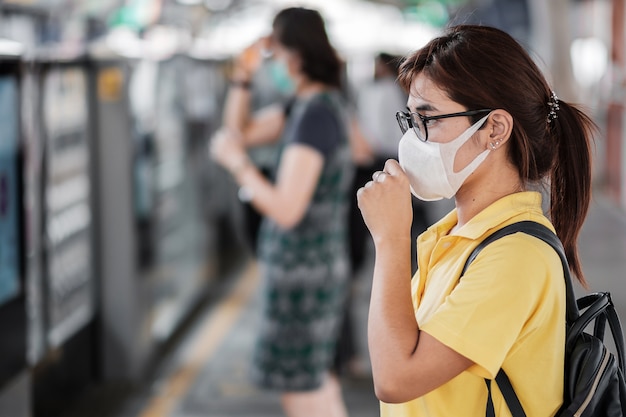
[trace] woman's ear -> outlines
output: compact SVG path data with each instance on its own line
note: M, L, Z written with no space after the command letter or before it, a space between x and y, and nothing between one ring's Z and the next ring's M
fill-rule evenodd
M495 109L489 117L488 130L489 134L487 146L490 150L495 150L497 149L507 142L511 135L513 127L513 118L508 111L501 109Z

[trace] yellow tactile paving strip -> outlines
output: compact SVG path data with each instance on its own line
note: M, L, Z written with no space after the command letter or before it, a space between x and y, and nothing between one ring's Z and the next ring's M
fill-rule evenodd
M194 340L189 343L188 351L181 355L181 360L172 374L166 379L163 387L157 395L153 397L139 416L144 417L166 417L170 415L174 408L187 391L198 375L203 366L210 360L216 349L228 334L236 320L249 302L258 285L258 270L255 262L250 262L233 289L216 307L197 333Z

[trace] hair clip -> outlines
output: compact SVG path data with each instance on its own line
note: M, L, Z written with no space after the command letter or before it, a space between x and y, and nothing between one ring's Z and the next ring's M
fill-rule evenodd
M554 119L558 118L558 116L557 112L558 112L560 108L559 103L559 99L554 91L553 92L552 90L550 99L548 100L549 112L547 118L547 123L550 124Z

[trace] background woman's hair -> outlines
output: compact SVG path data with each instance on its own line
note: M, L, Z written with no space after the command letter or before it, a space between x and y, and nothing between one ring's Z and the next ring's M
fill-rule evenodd
M445 91L452 100L470 109L504 109L512 115L514 122L508 150L508 158L516 166L521 177L527 183L538 182L547 177L551 183L550 216L559 237L563 243L571 269L585 288L586 283L580 262L576 243L589 207L591 195L591 141L595 126L591 119L575 106L560 100L557 118L548 123L549 103L552 92L542 73L522 46L509 35L502 31L491 27L468 25L458 25L450 28L440 37L434 39L421 49L408 56L400 68L399 82L409 91L413 78L421 72Z
M375 57L375 62L379 63L387 68L388 72L396 77L399 75L399 69L402 62L402 56L390 54L385 52L379 52Z
M325 28L324 21L318 11L297 7L285 9L279 12L274 19L273 25L274 35L280 44L298 53L302 61L302 70L309 79L317 81L336 87L341 87L341 78L342 64L335 50L330 43Z

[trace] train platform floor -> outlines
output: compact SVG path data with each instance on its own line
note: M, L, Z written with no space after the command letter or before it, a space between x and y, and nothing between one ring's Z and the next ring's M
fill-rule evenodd
M257 266L254 261L249 261L236 274L223 296L202 313L176 347L161 365L153 382L125 401L115 414L104 417L258 417L282 416L278 393L259 391L249 383L247 376L259 306ZM626 324L626 288L623 277L626 273L626 215L601 195L595 197L580 238L580 248L583 266L591 291L611 291L622 322ZM341 383L350 416L370 417L379 416L378 402L374 395L366 347L366 321L371 280L372 259L355 281L353 314L356 324L357 345L362 357L360 376L343 376ZM579 295L586 291L580 287L575 286Z
M212 305L192 327L176 349L164 362L158 375L152 384L128 400L114 417L273 417L282 415L278 393L259 390L248 381L248 370L254 344L255 329L258 323L259 293L259 282L256 263L250 260L237 274L222 298ZM365 417L378 416L378 403L374 395L367 355L363 354L364 360L360 374L342 377L343 392L350 415ZM364 276L355 284L355 313L359 350L363 352L365 344L365 319L369 293Z

